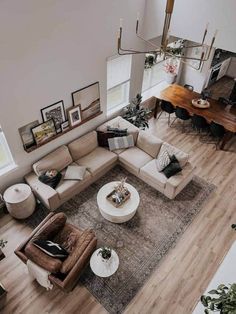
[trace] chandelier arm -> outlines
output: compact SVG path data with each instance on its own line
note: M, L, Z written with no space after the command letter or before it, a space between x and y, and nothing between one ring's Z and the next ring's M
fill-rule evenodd
M139 21L137 18L136 25L136 36L140 39L147 43L148 44L154 47L155 48L160 50L161 48L158 46L154 44L150 41L145 39L140 35L138 31L139 29Z
M121 54L119 55L124 54L122 55L127 54L148 54L146 53L154 54L159 52L157 51L138 51L129 49L125 49L119 48L118 50L118 54Z
M192 66L189 62L184 61L184 59L181 59L180 62L185 64L192 68L193 69L198 71L198 69L199 71L202 65L202 62L204 62L200 59L196 60L196 61L200 61L198 67L196 67ZM167 54L171 57L176 57L174 54L168 53Z

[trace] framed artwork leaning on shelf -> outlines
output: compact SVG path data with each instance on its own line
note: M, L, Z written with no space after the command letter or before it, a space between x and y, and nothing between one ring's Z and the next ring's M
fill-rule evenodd
M49 121L47 120L53 119L55 124L55 126L57 133L61 132L61 125L66 119L65 113L64 104L63 100L57 102L42 109L41 108L41 113L43 121L44 122Z
M34 138L37 145L41 145L46 142L57 134L54 121L55 120L51 119L47 121L42 123L37 126L32 128L31 130Z
M75 106L73 106L67 109L67 113L69 124L72 128L73 127L81 123L82 119L81 118L81 106L79 105Z
M99 82L96 82L92 84L83 88L72 93L72 99L74 107L80 105L81 109L82 122L86 120L87 121L91 119L101 111L100 101L100 97Z

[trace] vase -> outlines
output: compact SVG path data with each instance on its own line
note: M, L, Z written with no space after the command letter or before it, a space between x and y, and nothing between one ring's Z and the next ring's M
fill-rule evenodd
M166 82L170 84L173 84L175 82L176 78L177 75L174 73L166 73Z

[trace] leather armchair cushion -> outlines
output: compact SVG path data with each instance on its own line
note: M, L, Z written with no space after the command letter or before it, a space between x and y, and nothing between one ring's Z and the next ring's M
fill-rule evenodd
M25 248L25 255L32 261L43 268L52 273L58 273L60 270L62 265L62 261L59 259L51 257L46 254L39 249L30 241Z
M77 242L75 248L71 253L65 260L62 265L61 269L61 273L66 274L72 269L75 264L80 258L86 249L89 244L95 236L93 230L88 229L90 230L85 230L77 240Z

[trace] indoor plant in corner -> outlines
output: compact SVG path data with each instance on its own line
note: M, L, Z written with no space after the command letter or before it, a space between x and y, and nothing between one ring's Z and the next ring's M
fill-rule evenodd
M110 260L111 256L112 249L108 247L103 247L98 251L97 255L101 255L102 259L104 262L108 262Z
M133 98L130 104L124 108L124 112L123 117L125 119L134 125L139 128L144 129L149 127L148 123L148 119L150 115L151 111L151 110L143 108L140 106L142 99L142 98L141 94L137 94L135 98Z

